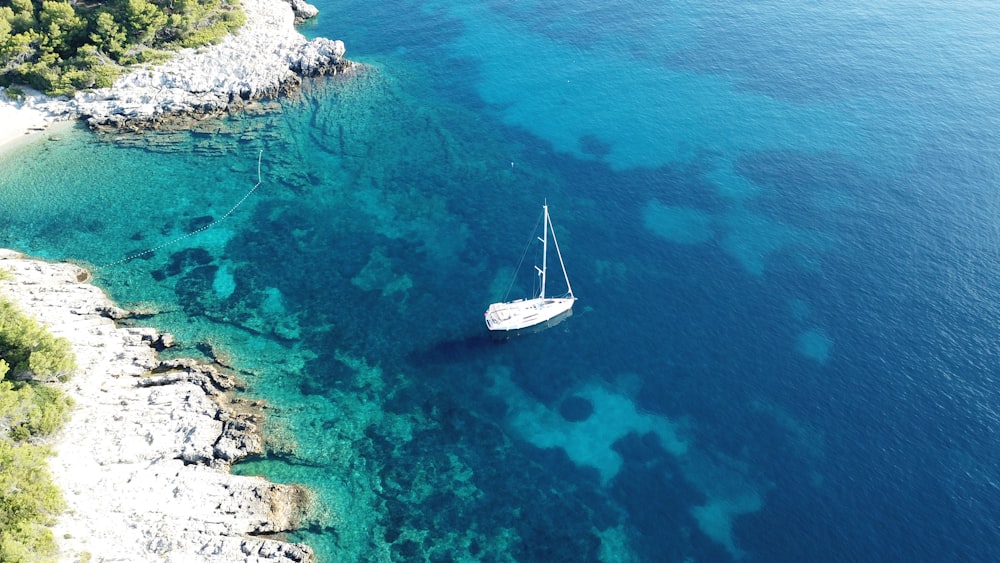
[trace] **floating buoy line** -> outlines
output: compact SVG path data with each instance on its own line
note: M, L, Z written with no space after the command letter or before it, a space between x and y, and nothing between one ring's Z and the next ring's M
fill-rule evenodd
M258 181L245 195L223 215L219 218L195 230L156 246L128 256L117 261L97 267L98 270L112 267L120 265L150 254L167 247L194 236L219 224L229 217L247 200L262 183L261 176L261 161L263 150L260 150L258 157L257 169Z

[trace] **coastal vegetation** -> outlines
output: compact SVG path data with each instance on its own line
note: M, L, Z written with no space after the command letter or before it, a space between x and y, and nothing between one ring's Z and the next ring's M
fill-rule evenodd
M25 84L51 95L70 95L80 89L110 86L125 67L138 64L162 61L170 57L173 50L216 43L245 23L245 16L237 0L0 0L0 85Z
M75 368L75 360L68 341L53 336L39 323L21 313L10 301L0 298L0 561L8 562L37 561L51 558L57 545L48 526L64 507L60 492L51 479L44 459L52 452L43 442L45 437L52 435L68 417L73 400L42 380L67 380Z

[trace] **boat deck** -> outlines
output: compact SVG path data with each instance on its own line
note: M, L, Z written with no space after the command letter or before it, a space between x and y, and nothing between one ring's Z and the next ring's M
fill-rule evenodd
M497 303L491 304L485 314L485 318L488 329L492 331L506 331L522 329L536 325L548 320L571 309L575 298L536 298L532 299Z

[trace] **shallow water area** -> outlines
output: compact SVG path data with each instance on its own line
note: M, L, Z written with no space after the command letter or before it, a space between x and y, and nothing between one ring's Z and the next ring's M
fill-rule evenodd
M234 470L311 487L317 508L292 539L308 541L324 561L422 560L611 561L816 561L842 559L987 560L1000 547L994 387L997 254L999 97L986 79L999 64L996 38L975 22L1000 19L992 5L953 11L907 2L899 12L853 4L844 10L767 1L754 9L716 5L488 3L466 6L410 1L393 3L317 3L323 12L305 33L341 37L366 68L353 76L307 81L300 93L245 115L205 123L195 131L100 137L78 128L0 156L0 245L52 259L82 260L121 305L151 313L143 321L178 336L177 354L213 357L234 368L268 407L268 454ZM483 327L482 311L504 291L546 199L578 301L570 318L542 332L494 342ZM531 273L514 284L514 293L531 292Z

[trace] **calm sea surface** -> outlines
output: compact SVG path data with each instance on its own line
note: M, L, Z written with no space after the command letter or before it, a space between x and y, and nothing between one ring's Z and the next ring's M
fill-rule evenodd
M994 2L667 2L594 0L475 2L321 0L319 18L302 29L308 35L342 38L366 69L353 77L309 81L299 95L191 133L102 138L78 128L15 150L0 161L0 246L94 266L97 282L124 306L160 310L150 323L179 337L178 355L213 356L233 365L248 384L246 395L268 400L269 453L234 470L311 487L318 507L293 539L309 542L325 561L995 561L1000 559L1000 400L997 395L1000 316L1000 6ZM543 332L494 343L484 328L482 310L502 297L546 199L578 301L571 318ZM182 237L225 215L256 182L260 151L262 185L226 219L194 236ZM512 298L531 292L531 276L514 278ZM125 263L106 265L164 243L161 249Z

